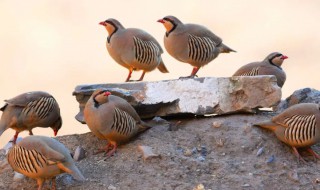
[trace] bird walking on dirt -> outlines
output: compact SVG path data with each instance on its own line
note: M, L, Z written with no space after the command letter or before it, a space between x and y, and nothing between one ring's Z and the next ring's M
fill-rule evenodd
M270 120L260 123L254 124L254 126L258 126L273 131L278 139L288 145L292 147L294 153L298 158L300 160L305 161L300 155L297 149L300 148L305 148L316 158L320 159L320 156L311 149L311 146L319 142L320 138L320 108L318 104L312 103L301 103L292 106L285 110L281 113L275 116Z
M62 119L60 115L60 110L59 106L57 102L53 96L46 92L40 91L33 91L31 92L23 93L9 100L5 100L6 104L0 109L3 112L1 116L0 123L0 137L6 129L11 128L15 130L16 132L14 136L13 143L15 143L19 133L24 130L28 130L30 135L33 135L32 129L36 127L49 127L53 129L55 137L62 125Z
M233 76L247 76L268 75L274 75L277 79L277 83L279 87L283 86L286 80L286 75L282 68L281 67L284 60L288 58L288 57L278 52L274 52L270 54L262 61L260 62L253 62L245 65L238 69Z
M85 121L93 134L99 138L108 140L108 144L102 149L98 152L107 152L107 158L114 154L117 148L118 144L125 143L131 139L138 134L150 128L150 126L141 120L139 116L132 106L125 100L117 96L111 95L111 93L103 89L98 89L93 92L91 96L87 102L84 109L84 115Z
M149 72L157 68L158 68L160 72L165 73L169 72L164 63L161 57L163 51L156 39L146 32L140 29L134 28L125 28L118 20L110 18L104 21L99 23L99 24L104 26L108 32L109 35L107 39L106 46L109 53L112 58L119 64L129 70L129 73L127 77L126 82L130 80L132 72L135 70L142 70L143 72L139 80L137 81L142 81L146 72Z
M24 138L18 143L9 150L7 157L8 162L14 171L18 172L26 176L37 180L38 190L42 189L46 179L52 179L52 189L56 189L56 184L55 177L62 173L67 173L71 174L74 178L81 181L86 180L76 166L72 158L68 149L61 143L55 139L48 137L34 135L36 136L29 136Z
M217 57L221 53L236 52L230 48L222 43L222 39L203 26L195 24L186 24L182 23L179 19L173 16L167 16L162 19L159 19L158 22L162 23L166 29L166 32L164 38L164 44L167 51L170 55L179 61L192 65L193 69L190 77L194 77L200 68L206 65Z

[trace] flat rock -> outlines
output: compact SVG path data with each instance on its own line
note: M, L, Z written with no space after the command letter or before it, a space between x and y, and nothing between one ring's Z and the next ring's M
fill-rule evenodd
M202 115L215 114L220 115L224 114L249 112L253 113L259 108L268 108L277 105L281 99L281 88L278 87L274 76L257 76L253 77L236 77L216 78L212 77L200 78L193 78L169 80L160 81L144 82L114 83L104 84L82 85L76 86L73 94L79 103L80 112L76 115L76 119L81 123L85 123L83 116L83 110L86 103L93 91L99 88L104 88L108 90L113 94L121 97L127 100L137 111L141 118L151 118L155 116L168 116L188 114L195 115Z
M293 105L301 103L315 103L319 104L320 102L320 91L312 88L302 88L304 89L300 89L293 92L293 94L288 97L284 100L279 103L279 104L275 109L275 111L280 112L284 110Z

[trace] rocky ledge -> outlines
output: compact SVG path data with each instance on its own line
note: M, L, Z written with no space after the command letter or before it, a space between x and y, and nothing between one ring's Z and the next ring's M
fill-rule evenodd
M254 77L239 77L217 78L212 77L202 78L192 78L171 80L148 82L112 83L106 84L80 85L76 87L73 93L79 103L80 112L76 115L76 119L81 123L85 123L82 112L86 103L93 91L99 88L104 88L108 90L112 93L125 99L136 109L141 118L151 118L155 116L168 116L188 114L197 115L204 115L215 114L220 115L224 114L249 112L250 113L255 112L257 108L269 108L279 103L281 98L281 90L277 85L275 76L256 76Z

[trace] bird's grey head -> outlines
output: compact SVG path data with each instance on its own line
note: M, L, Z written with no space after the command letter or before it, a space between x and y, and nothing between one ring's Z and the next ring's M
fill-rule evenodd
M174 16L166 16L163 18L158 20L158 22L162 23L166 29L167 33L166 31L166 36L168 37L170 33L174 31L178 26L182 24L182 23L179 19Z
M108 96L112 94L108 91L104 89L98 89L94 91L92 95L93 100L94 104L94 105L97 109L100 105L105 103L108 102Z
M59 117L51 127L54 132L54 136L56 136L59 130L61 129L62 125L62 119L60 115Z
M107 40L109 44L111 39L111 38L114 33L115 33L120 29L124 29L123 25L117 20L112 18L110 18L106 20L99 23L101 25L105 27L109 34L108 38Z
M274 52L270 54L265 58L265 61L268 61L269 63L278 67L282 67L281 66L284 60L288 58L288 57L282 54L283 53L276 52Z

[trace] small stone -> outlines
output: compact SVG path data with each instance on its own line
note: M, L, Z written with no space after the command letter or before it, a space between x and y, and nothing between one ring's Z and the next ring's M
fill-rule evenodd
M220 128L222 125L222 123L217 121L216 121L212 123L212 127L216 128Z
M110 184L108 187L108 190L116 190L116 187Z
M188 157L192 155L192 151L190 149L186 149L186 152L185 150L184 155Z
M194 154L197 154L198 152L197 148L194 147L192 150L193 155Z
M15 181L19 181L25 178L26 177L22 174L17 172L14 172L14 175L13 180Z
M202 162L204 162L206 160L204 156L200 156L196 159Z
M241 186L243 187L250 187L250 184L245 184L243 185Z
M79 145L76 149L73 157L75 161L79 161L83 159L84 157L85 159L85 150L80 146Z
M216 140L216 143L218 147L223 147L224 146L224 142L221 138L218 140Z
M295 182L299 182L299 178L298 174L296 170L291 170L293 171L289 171L288 174L289 179Z
M194 188L192 189L194 190L205 190L205 189L203 184L199 184Z
M269 157L267 161L268 164L274 162L275 158L275 156L273 155Z
M138 148L141 152L142 152L144 161L148 160L146 159L150 159L156 157L158 157L159 159L160 155L159 154L155 154L152 149L152 147L147 146L143 146L139 145Z
M260 147L262 148L258 148L260 149L258 150L256 155L259 156L264 152L264 147Z

